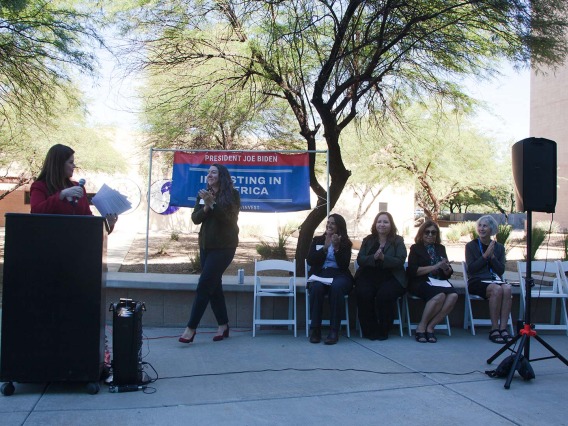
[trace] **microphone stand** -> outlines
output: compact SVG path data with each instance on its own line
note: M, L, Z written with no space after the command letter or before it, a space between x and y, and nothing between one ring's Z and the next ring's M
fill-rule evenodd
M527 211L527 264L525 282L525 306L524 319L521 323L517 325L518 333L511 341L506 344L486 361L490 364L504 352L514 345L520 340L518 350L510 349L515 355L514 361L508 374L504 387L508 390L522 354L522 349L524 352L524 356L529 362L555 358L560 359L564 364L568 366L568 360L564 357L550 345L537 335L534 324L531 324L531 288L534 281L532 277L532 258L531 254L532 238L532 211ZM530 337L535 338L538 342L554 355L552 356L530 359Z

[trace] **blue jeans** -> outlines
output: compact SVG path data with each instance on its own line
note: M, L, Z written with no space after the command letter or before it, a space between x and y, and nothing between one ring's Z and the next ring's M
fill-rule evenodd
M198 283L190 317L187 326L192 329L196 329L209 303L217 321L218 325L228 324L228 319L226 305L222 285L222 276L225 271L232 261L236 252L236 248L227 248L225 249L200 249L200 260L202 271Z

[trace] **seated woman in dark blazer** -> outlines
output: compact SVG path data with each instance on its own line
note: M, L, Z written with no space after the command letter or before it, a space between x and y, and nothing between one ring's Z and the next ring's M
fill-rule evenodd
M445 248L441 243L440 230L437 224L431 220L426 220L419 228L415 240L415 244L411 246L408 259L407 273L409 282L409 292L427 302L420 321L416 329L415 336L417 342L424 343L436 343L437 339L434 333L435 326L441 322L453 309L458 298L456 290L452 287L435 286L430 284L430 277L439 280L446 280L452 275L453 271L447 257Z
M353 286L353 278L349 269L352 243L348 236L346 223L344 218L338 214L332 214L328 217L325 234L313 238L307 260L311 268L308 274L326 278L334 278L330 285L317 281L308 282L308 288L310 300L310 312L311 324L310 343L317 343L321 342L321 328L324 295L329 294L330 312L330 332L323 343L330 345L337 343L341 321L345 316L344 296L350 292Z
M387 212L379 212L374 220L371 229L371 234L363 239L357 259L359 267L355 275L358 313L363 336L371 340L386 340L390 329L394 321L396 303L398 298L404 295L407 284L406 274L404 268L407 252L403 238L397 234L397 228L391 214Z

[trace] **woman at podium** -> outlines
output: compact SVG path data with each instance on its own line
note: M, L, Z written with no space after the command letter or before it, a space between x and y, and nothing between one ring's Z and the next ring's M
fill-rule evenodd
M30 188L30 195L31 213L46 214L85 215L92 215L84 186L84 179L79 183L71 180L76 167L74 161L74 149L61 144L55 144L49 150L45 159L40 173ZM110 214L105 217L108 234L112 231L117 220L117 214Z

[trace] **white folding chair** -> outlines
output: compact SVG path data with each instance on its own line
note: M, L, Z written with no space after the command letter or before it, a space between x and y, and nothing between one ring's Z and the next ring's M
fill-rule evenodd
M412 323L410 319L409 304L408 300L422 300L421 298L414 295L408 292L403 296L403 306L406 313L406 320L408 332L408 336L412 336L412 330L416 329L419 323ZM436 329L446 330L448 336L451 336L451 328L448 314L445 318L445 323L441 323L436 325Z
M563 293L564 294L568 294L568 261L562 261L558 260L557 263L559 277L562 284L562 285L560 289Z
M563 288L565 275L560 272L561 270L558 262L536 261L531 261L531 275L535 284L531 289L531 299L550 299L551 306L550 317L550 322L535 324L536 328L543 330L564 330L568 336L568 321L566 305L568 294L564 292ZM520 310L521 316L524 317L526 292L525 279L527 266L526 262L517 261L521 291ZM559 324L556 323L556 307L558 301L561 307ZM533 309L538 302L536 300L532 305Z
M397 310L397 319L393 320L393 324L399 326L399 333L402 338L404 335L404 330L403 317L402 310L404 309L404 305L403 300L404 300L404 296L398 298L396 302ZM359 335L362 339L363 335L358 316L358 310L357 308L356 317L356 329L359 331ZM354 265L355 272L358 270L358 264L355 260Z
M464 322L464 329L471 328L471 334L475 336L475 326L491 326L491 319L486 319L474 318L473 313L471 301L488 301L480 296L470 294L468 288L468 284L467 265L465 261L462 264L465 295ZM507 324L509 328L510 335L515 335L513 328L512 317L510 313Z
M265 260L261 261L255 260L254 289L253 316L253 338L255 335L257 326L266 325L287 325L293 328L295 338L297 334L296 295L296 261L276 260ZM262 319L261 314L262 314L261 301L265 298L288 298L288 319L276 319L274 309L269 318ZM269 276L265 273L268 271L272 274ZM275 273L280 276L274 276Z
M306 337L309 337L310 321L310 310L308 282L309 274L309 270L310 268L305 259L306 290L305 288L306 324ZM346 333L347 337L350 337L349 312L349 296L348 294L344 296L345 302L345 319L341 320L340 325L346 327ZM322 320L322 325L329 326L331 320L327 319Z

